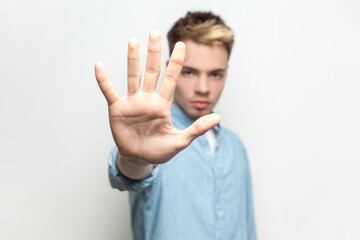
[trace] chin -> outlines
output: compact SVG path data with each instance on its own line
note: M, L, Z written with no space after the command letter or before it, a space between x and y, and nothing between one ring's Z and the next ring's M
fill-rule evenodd
M191 111L187 112L188 115L193 118L199 118L206 115L211 113L212 111L206 109L202 110L192 109Z

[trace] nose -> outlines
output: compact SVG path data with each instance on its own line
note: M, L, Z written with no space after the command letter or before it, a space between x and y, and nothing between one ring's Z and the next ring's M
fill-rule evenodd
M201 95L205 95L209 94L209 83L206 75L204 74L200 74L197 80L196 79L195 90L196 93Z

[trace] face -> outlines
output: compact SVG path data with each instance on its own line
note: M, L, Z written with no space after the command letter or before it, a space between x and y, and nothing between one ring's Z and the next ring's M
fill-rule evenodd
M211 113L217 102L220 96L224 86L227 73L228 54L224 46L218 45L212 46L196 43L190 40L183 41L186 45L186 54L184 63L181 74L174 95L174 104L181 108L187 115L193 118L198 118L207 114Z

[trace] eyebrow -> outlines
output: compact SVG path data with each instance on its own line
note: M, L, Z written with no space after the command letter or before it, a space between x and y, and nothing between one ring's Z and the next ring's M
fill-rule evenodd
M197 70L197 69L185 66L183 66L182 70L186 70L198 72L200 70ZM215 69L208 72L225 72L226 70L227 69L220 68L219 69Z

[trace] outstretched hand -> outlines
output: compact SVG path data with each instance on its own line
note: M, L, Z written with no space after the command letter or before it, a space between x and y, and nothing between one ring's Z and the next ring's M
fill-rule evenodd
M151 32L149 38L148 51L145 75L144 78L143 90L140 89L141 75L139 60L139 44L137 40L130 40L128 46L128 64L127 83L128 87L126 97L120 98L117 94L108 78L103 65L99 61L95 65L95 73L98 84L108 103L110 124L113 137L118 149L119 155L132 161L146 165L165 163L186 147L197 137L203 134L220 122L220 118L217 114L212 114L201 117L186 129L181 131L174 128L171 119L171 103L175 88L180 75L185 56L186 47L184 43L178 42L175 46L165 72L164 77L159 92L155 92L157 83L161 69L161 39L160 34L156 32Z

